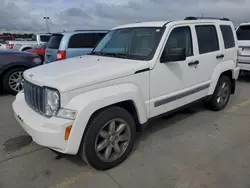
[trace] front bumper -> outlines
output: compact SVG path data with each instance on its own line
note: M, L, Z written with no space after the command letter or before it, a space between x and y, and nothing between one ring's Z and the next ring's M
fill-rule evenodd
M40 145L51 148L52 149L58 151L62 153L67 153L67 141L64 139L65 133L66 126L73 125L73 121L71 120L64 119L55 117L49 118L47 118L39 114L34 111L26 104L23 93L19 93L16 97L16 99L13 103L13 107L14 115L16 119L18 122L28 134L32 137L33 141Z

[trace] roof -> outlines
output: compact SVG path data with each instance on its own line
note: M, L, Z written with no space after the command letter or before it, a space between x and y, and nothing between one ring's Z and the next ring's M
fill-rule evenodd
M71 34L86 33L97 32L101 32L106 33L110 30L77 30L73 31L67 31L52 33L55 34L64 34L62 35Z
M246 23L241 23L240 26L249 25L250 25L250 22L244 22Z
M115 29L123 28L140 27L162 27L168 23L174 23L178 24L189 23L212 23L216 22L223 23L231 23L231 22L226 20L212 19L199 19L195 20L186 20L170 21L156 21L144 22L140 22L129 24L119 26L112 28Z

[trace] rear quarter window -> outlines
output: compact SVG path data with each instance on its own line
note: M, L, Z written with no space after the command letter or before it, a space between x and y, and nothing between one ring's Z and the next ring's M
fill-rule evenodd
M237 36L237 39L240 40L250 40L250 25L243 25L239 27L236 32Z
M220 27L222 34L224 42L225 49L231 48L235 47L235 42L233 32L231 26L227 25L221 25Z
M217 31L215 26L213 25L196 25L195 27L198 41L199 49L199 53L202 54L208 53L211 52L218 51L219 49L219 45Z
M59 49L60 43L63 37L63 35L52 35L48 43L48 46L47 47L51 49Z
M69 41L68 48L94 48L97 44L105 35L105 33L84 33L82 34L76 34L71 37Z
M50 40L51 36L47 35L41 35L40 38L41 41L44 42L48 42Z

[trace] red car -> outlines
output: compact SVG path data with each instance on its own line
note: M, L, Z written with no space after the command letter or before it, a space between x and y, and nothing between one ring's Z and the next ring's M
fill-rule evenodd
M44 60L46 47L47 47L47 43L44 44L36 48L31 49L27 50L26 51L26 52L33 53L39 55L43 63Z
M6 41L13 40L15 40L15 37L12 35L0 35L0 43L5 44L6 44Z

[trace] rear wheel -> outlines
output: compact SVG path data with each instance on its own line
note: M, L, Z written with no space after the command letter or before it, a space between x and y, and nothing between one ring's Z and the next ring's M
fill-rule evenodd
M123 162L128 156L132 150L135 140L135 132L136 134L135 126L135 122L133 118L129 112L122 108L118 107L110 107L97 114L90 123L82 143L82 148L81 157L90 165L94 168L101 170L106 170L116 166Z
M224 75L220 77L215 90L213 94L211 99L210 100L206 102L208 108L212 110L217 111L223 110L226 106L230 98L231 92L232 83L231 82L229 77Z
M23 73L25 70L26 69L22 67L19 67L8 70L4 75L3 78L3 87L8 93L12 94L16 94L23 89Z

